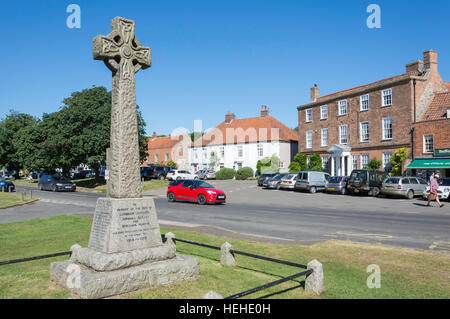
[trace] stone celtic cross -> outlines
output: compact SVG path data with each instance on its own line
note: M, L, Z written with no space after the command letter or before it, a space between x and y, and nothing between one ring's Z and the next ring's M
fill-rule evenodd
M110 174L110 178L108 182L108 196L115 198L137 198L142 197L142 187L140 179L140 165L138 135L138 126L136 108L135 73L141 69L145 69L151 66L151 51L149 47L143 47L134 34L135 30L135 22L116 16L111 22L112 32L105 36L99 35L94 38L93 45L93 56L95 60L103 60L105 64L112 72L112 96L111 119L110 147L107 157L107 163Z

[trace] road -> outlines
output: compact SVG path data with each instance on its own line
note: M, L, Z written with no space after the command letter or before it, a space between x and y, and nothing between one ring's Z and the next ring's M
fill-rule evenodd
M267 190L257 187L255 181L212 181L214 185L227 193L227 205L201 205L180 202L170 203L165 199L165 189L145 193L154 196L159 220L162 226L171 226L219 235L271 242L308 244L329 239L336 239L375 243L386 245L450 252L450 202L442 208L434 207L425 207L426 202L420 199L413 200L334 195L319 193L313 194L288 191ZM24 189L33 190L33 196L41 199L36 203L8 209L0 210L0 222L10 222L33 218L41 218L64 214L77 214L92 216L94 211L97 198L104 195L80 192L72 193L63 193L41 192L32 187L16 186L19 193Z

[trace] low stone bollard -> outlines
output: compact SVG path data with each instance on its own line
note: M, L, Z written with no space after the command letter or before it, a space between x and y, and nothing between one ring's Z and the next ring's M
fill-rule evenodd
M175 236L176 235L171 232L169 232L165 234L166 241L165 244L168 245L172 245L176 246Z
M319 295L325 290L324 288L324 284L323 267L321 263L318 260L314 259L307 264L307 268L308 270L312 269L314 271L306 277L305 284L305 291L311 291Z
M226 242L221 246L221 258L220 260L221 264L228 266L235 266L236 264L234 254L230 251L233 250L233 246L230 243Z
M204 295L202 299L224 299L224 297L212 290L210 291Z

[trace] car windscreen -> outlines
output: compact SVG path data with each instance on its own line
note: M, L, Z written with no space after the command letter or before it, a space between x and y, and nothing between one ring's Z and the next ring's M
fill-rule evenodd
M353 171L351 175L351 178L352 180L357 179L363 179L363 181L366 177L366 172L364 171Z
M176 181L171 181L169 184L169 186L176 186L183 182L182 180L174 180Z
M339 183L340 181L340 177L339 177L333 176L335 177L330 177L328 181L330 183Z
M450 186L450 179L446 179L448 178L444 179L439 179L438 181L439 185L446 186Z
M206 182L202 181L197 181L196 184L197 187L200 188L215 188L212 185Z
M273 179L278 180L285 177L287 174L278 174L274 176Z
M282 178L284 179L290 179L294 178L297 174L287 174L287 175Z
M394 184L398 184L399 182L399 178L395 178L389 177L391 178L387 178L384 182L385 183Z

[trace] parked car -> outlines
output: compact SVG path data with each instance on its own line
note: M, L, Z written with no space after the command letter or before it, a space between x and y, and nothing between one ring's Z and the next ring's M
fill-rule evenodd
M325 192L330 193L340 193L340 194L344 195L348 193L347 187L347 183L349 178L348 176L330 176L326 184Z
M280 188L281 180L284 177L289 173L281 173L274 176L275 177L268 178L264 180L262 186L265 188L271 188L278 189Z
M296 182L298 177L298 173L288 173L288 174L281 178L280 184L280 188L278 189L294 189L295 185L295 181Z
M145 167L140 167L141 180L148 180L152 178L153 174L153 170L154 166L149 166Z
M4 178L5 177L0 177L0 191L7 192L11 192L15 191L15 186L13 182Z
M311 193L316 193L317 191L321 191L325 190L326 184L330 176L328 173L315 171L303 171L298 173L298 176L294 188L295 190L308 191Z
M216 175L215 171L208 169L206 170L199 170L199 171L195 173L199 178L200 179L215 179Z
M39 179L38 184L38 189L41 190L51 190L55 192L58 191L75 191L76 189L76 184L72 182L72 181L65 177L56 175L45 175Z
M168 189L166 194L169 202L174 202L178 200L197 202L198 204L203 205L209 203L213 203L220 204L226 202L226 196L224 191L215 188L210 184L204 181L198 180L194 180L191 179L187 180L176 180L169 183Z
M426 189L428 183L424 180L419 178L413 177L392 176L388 177L383 181L382 186L380 193L389 196L399 196L404 197L408 199L413 199L414 196L421 196Z
M278 174L279 173L263 173L259 175L257 179L257 185L259 186L263 186L263 183L266 179L271 178Z
M156 179L162 180L166 179L167 173L173 169L167 166L155 166L153 169L151 178Z
M382 185L383 180L388 176L388 172L382 171L360 169L362 170L353 170L348 181L347 189L352 193L355 194L355 193L366 194L370 196L377 196L380 192Z
M184 170L173 170L173 169L168 172L166 177L167 177L168 180L172 180L191 179L198 179L200 178L196 175Z
M437 191L439 198L439 199L446 200L450 200L450 178L444 178L442 179L438 179L439 187ZM422 195L423 199L427 199L430 192L430 188L431 187L427 186Z

